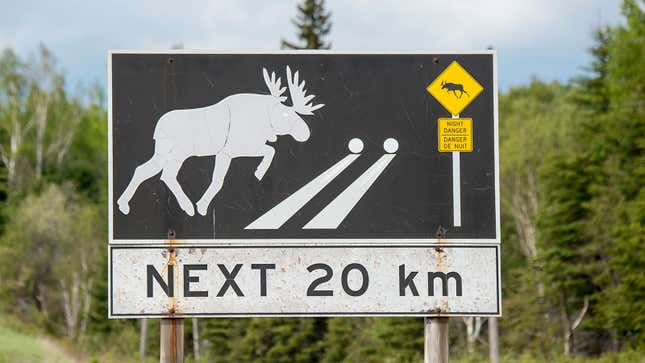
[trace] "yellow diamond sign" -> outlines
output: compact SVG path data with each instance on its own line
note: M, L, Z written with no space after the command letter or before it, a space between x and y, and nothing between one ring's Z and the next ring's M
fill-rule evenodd
M453 61L427 88L427 91L434 97L453 115L459 115L464 108L471 102L482 92L483 88L457 61Z

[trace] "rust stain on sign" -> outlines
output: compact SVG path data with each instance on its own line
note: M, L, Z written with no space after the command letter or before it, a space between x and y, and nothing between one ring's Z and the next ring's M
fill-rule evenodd
M163 269L167 269L169 265L170 266L177 267L177 262L175 249L171 246L168 250L168 258L166 263ZM174 317L177 312L177 296L172 296L168 298L168 308L167 312L170 317ZM175 279L175 284L179 283L177 282L178 278L177 274L173 274L173 278Z
M436 272L446 272L450 270L450 266L447 260L447 256L444 252L444 248L438 246L434 248L435 253L436 265ZM445 298L441 301L441 305L432 309L437 316L441 316L442 314L446 314L450 312L450 308L449 299ZM444 239L446 235L447 231L443 226L439 225L436 232L437 243L440 245L444 243ZM429 276L428 278L433 278Z
M169 266L173 266L176 271L178 265L177 260L177 255L178 253L173 246L179 242L175 239L176 235L175 230L169 229L168 232L168 238L165 242L169 247L167 250L167 260L163 267L163 271L167 273ZM168 298L168 302L167 315L163 318L177 318L178 309L178 302L176 296L170 296ZM173 274L173 276L175 287L179 284L178 278L178 274ZM174 330L174 321L172 327ZM172 336L174 340L174 332Z
M439 272L444 272L444 249L438 246L434 248L437 268ZM444 241L443 240L447 231L443 226L439 225L436 232L437 243L441 245Z

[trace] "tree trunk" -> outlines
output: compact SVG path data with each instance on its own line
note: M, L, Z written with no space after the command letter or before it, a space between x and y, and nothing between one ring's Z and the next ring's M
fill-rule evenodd
M10 138L10 149L8 154L7 173L7 179L9 188L9 197L16 191L16 168L18 153L22 143L22 127L18 118L18 111L14 109L12 113L12 128Z
M574 346L574 332L579 325L582 321L588 309L589 305L589 301L587 297L584 298L583 306L577 316L573 322L571 322L569 311L566 305L566 297L561 294L561 306L563 325L563 347L565 356L569 356L572 354Z
M86 278L86 282L83 288L83 305L81 315L81 321L79 329L79 342L82 342L85 336L89 319L91 309L91 305L92 299L91 292L93 284L93 278Z
M82 120L82 115L81 111L76 109L72 111L67 116L69 124L66 124L63 128L59 129L54 141L49 144L47 148L47 155L55 156L55 163L57 167L61 167L63 164L68 153L79 125Z
M469 354L474 354L476 342L479 336L481 330L482 324L482 317L463 317L463 321L466 326L467 337L467 350Z
M11 118L11 125L7 132L9 135L9 145L8 150L2 145L0 145L0 156L7 169L8 199L20 189L18 181L17 173L19 154L21 150L24 137L30 130L33 124L30 119L25 123L20 116L22 106L18 96L19 91L15 83L9 82L7 89L7 95Z
M46 95L40 94L36 103L35 113L36 123L36 143L35 147L36 155L36 159L35 172L37 181L41 179L43 170L43 159L45 136L47 125L48 96Z
M80 310L79 287L80 281L77 273L73 272L71 276L71 281L69 287L65 280L61 280L61 284L63 297L63 307L65 320L66 324L67 336L73 340L76 336L76 329L78 321L78 315Z
M526 180L517 180L512 184L510 196L508 200L513 218L519 237L522 250L529 261L533 261L537 256L535 225L535 220L538 210L538 204L537 187L533 175L528 173Z

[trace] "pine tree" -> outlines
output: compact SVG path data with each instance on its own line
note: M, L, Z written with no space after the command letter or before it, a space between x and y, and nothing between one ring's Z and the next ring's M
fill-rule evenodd
M590 216L586 204L591 198L589 191L590 178L591 174L587 168L588 164L584 158L573 157L569 158L555 158L543 168L542 179L544 183L542 191L542 205L538 220L539 233L538 242L540 249L539 259L544 278L547 294L561 325L563 350L567 356L575 351L574 333L588 309L589 298L594 292L593 279L598 267L591 259L593 255L592 242L585 234L585 221Z
M372 363L383 362L383 357L379 354L378 349L381 344L373 330L374 322L377 318L336 317L328 319L328 329L323 341L324 354L321 360L322 363Z
M606 208L620 198L615 192L608 190L598 193L602 185L606 185L612 172L603 166L609 151L608 145L604 139L608 132L607 114L610 109L607 74L609 65L608 51L611 37L611 29L605 28L595 31L595 45L589 50L593 58L588 76L578 78L571 89L567 100L574 108L573 123L562 123L563 119L558 120L562 128L571 130L566 134L569 153L563 153L561 149L546 158L540 170L540 208L538 216L538 263L546 289L547 311L557 320L559 335L565 355L574 354L578 349L577 336L585 336L586 340L599 347L607 337L603 336L600 316L595 313L602 289L607 285L607 256L606 249L612 239L610 226L615 223L615 215Z
M202 337L207 343L204 347L205 354L203 354L207 360L222 363L243 361L239 356L239 347L251 320L247 319L225 318L216 318L214 319L204 319L199 322L203 324Z
M618 341L626 345L635 345L643 348L645 339L645 309L642 303L645 289L645 278L642 273L645 262L643 226L645 221L645 190L643 181L645 177L645 57L645 14L643 1L625 0L622 7L625 24L614 29L608 48L609 58L607 73L610 104L610 111L606 119L606 132L599 135L596 144L605 145L603 162L599 165L608 177L595 185L594 192L598 201L605 201L606 195L616 196L607 203L595 203L596 221L609 214L612 224L604 226L609 236L603 241L607 257L604 261L608 271L603 277L607 287L601 296L598 310L604 314L606 326L614 332ZM617 343L613 348L619 348Z
M642 55L645 50L645 13L636 1L626 0L622 6L626 20L625 25L600 31L596 37L596 45L593 49L592 76L577 83L579 96L573 99L578 106L578 133L570 141L579 145L576 156L558 160L544 170L543 209L540 214L540 239L543 246L542 265L552 290L550 294L562 315L563 328L576 317L576 309L583 307L588 298L589 309L581 325L589 342L586 351L592 353L608 349L616 349L625 344L641 346L645 332L644 307L636 302L642 301L645 282L641 271L645 263L643 248L643 222L645 218L645 192L642 182L645 178L645 117L643 105L645 98L645 62ZM576 348L573 340L569 343L572 351Z
M324 0L305 0L303 4L297 6L299 14L292 22L298 29L297 38L305 44L301 45L282 39L281 46L282 49L294 49L298 50L305 49L329 49L332 43L325 42L324 38L328 35L331 29L331 24L330 20L331 13L324 10Z
M319 362L322 352L322 339L326 329L318 324L325 323L325 319L303 318L252 318L241 343L235 347L232 354L236 357L238 362L277 363L300 363Z
M551 155L557 160L576 152L570 136L576 124L575 109L567 100L571 88L555 82L547 83L534 79L528 86L513 88L500 98L500 181L502 188L502 220L504 244L503 255L505 270L509 278L503 286L506 290L504 310L518 313L508 314L501 327L512 326L514 331L523 333L505 337L508 342L520 343L519 338L534 349L548 351L561 340L554 340L553 329L558 327L553 323L559 316L551 311L552 304L547 304L549 296L547 276L539 273L540 259L544 249L552 246L547 243L540 244L537 238L541 232L536 223L537 214L548 206L540 187L551 178L550 173L539 173ZM508 257L513 257L513 261L509 263ZM537 324L542 329L534 329Z
M421 360L423 356L423 349L424 333L423 318L404 317L402 318L397 317L395 318L380 318L376 320L373 325L374 332L379 341L377 354L386 362L397 362L406 363L417 362Z
M323 361L325 363L333 363L342 362L348 355L350 347L349 341L350 342L355 333L355 327L351 318L329 318L328 331L324 339L324 343L325 351Z
M607 85L607 77L609 57L609 47L611 30L608 26L603 28L598 28L593 34L595 45L588 50L592 57L591 65L587 68L589 75L577 78L574 83L582 92L575 93L573 97L573 102L586 108L588 112L599 113L606 113L609 109L609 97Z

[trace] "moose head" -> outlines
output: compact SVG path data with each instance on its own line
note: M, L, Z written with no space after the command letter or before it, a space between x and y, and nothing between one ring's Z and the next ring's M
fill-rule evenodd
M281 78L276 78L275 72L272 72L270 77L265 67L263 70L263 74L265 82L270 91L271 95L279 99L280 102L273 106L269 113L270 123L277 135L290 135L297 141L302 142L308 140L310 133L309 127L300 115L313 115L313 112L325 106L324 104L320 104L314 105L310 103L316 95L306 95L305 85L305 81L299 82L299 73L297 70L293 76L289 66L286 67L287 77L287 83L292 102L291 107L283 103L288 97L282 95L287 88L281 87Z

